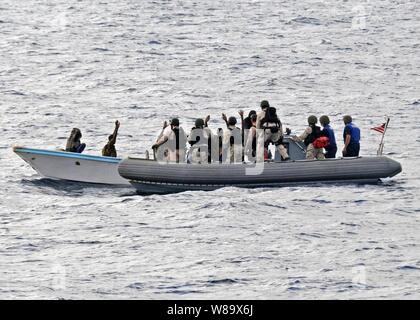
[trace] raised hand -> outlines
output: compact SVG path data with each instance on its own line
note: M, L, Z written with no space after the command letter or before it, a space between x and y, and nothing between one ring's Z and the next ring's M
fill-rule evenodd
M226 123L228 119L227 118L226 114L222 113L222 118Z
M243 110L239 110L239 112L238 112L241 118L245 117L244 116L244 111Z
M210 115L206 115L208 116L205 118L205 123L207 124L208 123L210 119Z
M115 125L118 129L120 126L120 122L118 120L115 122Z
M164 129L168 126L168 122L165 120L163 123L163 129Z

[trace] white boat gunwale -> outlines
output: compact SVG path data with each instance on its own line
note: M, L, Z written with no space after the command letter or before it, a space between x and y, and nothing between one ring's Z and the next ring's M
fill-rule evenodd
M16 153L22 153L42 155L61 157L77 159L84 160L96 161L112 163L117 163L121 162L122 158L107 157L94 155L84 154L55 150L51 150L37 149L22 147L13 147L13 151Z
M36 171L42 177L51 179L77 182L93 184L125 186L130 186L129 181L120 176L118 172L118 165L122 160L121 158L107 157L96 155L74 153L61 150L52 150L38 149L19 146L14 146L13 151Z

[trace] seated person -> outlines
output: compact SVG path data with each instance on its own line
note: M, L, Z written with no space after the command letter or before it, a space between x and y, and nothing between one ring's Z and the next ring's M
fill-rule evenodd
M193 163L203 163L208 162L209 164L212 160L211 155L212 141L212 133L208 126L208 121L210 120L210 116L208 116L204 119L198 118L195 122L195 126L191 129L191 133L188 137L188 142L191 146L188 156L188 162Z
M117 157L117 152L115 146L116 141L118 133L119 128L120 126L120 122L117 120L115 123L115 128L113 134L109 136L109 140L102 150L102 156L113 157Z
M249 116L244 119L243 120L243 126L244 130L248 130L252 128L253 126L253 119L252 121L253 116L257 114L255 110L251 110L248 115ZM240 110L240 114L241 116L241 112ZM243 113L242 114L243 116Z
M65 151L70 152L78 153L82 153L86 147L86 143L81 143L80 139L82 138L82 134L79 128L74 128L73 129L69 138L68 138Z
M242 129L236 126L238 120L234 117L230 117L227 119L226 114L222 114L222 117L225 121L228 129L224 131L223 136L223 153L222 158L223 162L234 163L242 162L243 155L242 136Z
M251 126L249 129L249 134L248 132L245 148L245 153L248 157L248 159L254 159L256 156L257 137L257 133L256 126L257 116L256 114L252 114L250 118L251 122Z
M185 156L187 137L184 130L180 125L180 122L178 118L173 118L170 123L170 125L165 127L162 133L155 144L152 147L156 154L155 158L159 161L166 160L170 162L177 162L177 163L185 161ZM162 149L162 152L159 150ZM164 155L167 154L167 157Z

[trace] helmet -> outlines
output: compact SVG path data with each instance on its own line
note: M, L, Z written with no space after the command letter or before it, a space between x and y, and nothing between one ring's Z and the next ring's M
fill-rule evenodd
M347 124L352 122L353 121L351 116L349 115L345 115L343 118L344 123Z
M202 128L204 125L205 124L203 119L202 118L198 118L195 122L195 127L198 128Z
M179 119L177 118L173 118L170 123L172 126L179 126L180 124Z
M317 117L313 115L312 115L308 117L308 123L311 125L315 125L318 121Z
M330 124L330 120L328 116L324 115L322 116L321 116L319 120L322 125L326 125Z
M269 108L270 106L269 102L267 100L263 100L263 102L262 100L260 104L261 108L262 109Z
M233 117L229 117L228 121L228 125L235 125L237 124L237 120L236 118L232 116Z

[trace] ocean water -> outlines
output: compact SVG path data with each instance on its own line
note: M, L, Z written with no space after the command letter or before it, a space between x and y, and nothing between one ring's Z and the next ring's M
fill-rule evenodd
M354 1L259 1L255 0L221 1L187 0L183 1L31 0L23 1L1 0L0 8L0 298L87 299L420 299L420 175L419 171L420 137L420 3L414 0ZM369 129L382 123L386 114L392 118L386 138L385 154L402 163L403 172L391 180L375 185L322 185L250 190L227 188L211 192L188 192L170 195L137 196L132 188L115 188L51 181L40 177L11 151L13 145L43 148L63 147L72 127L80 127L89 154L99 154L117 118L122 123L117 146L120 155L143 154L150 147L164 120L178 115L184 128L192 128L195 118L211 114L211 128L222 126L221 113L237 114L238 109L255 110L262 99L268 99L278 110L284 124L298 133L304 129L307 116L329 114L341 147L342 115L351 113L362 132L362 155L375 155L381 135Z

